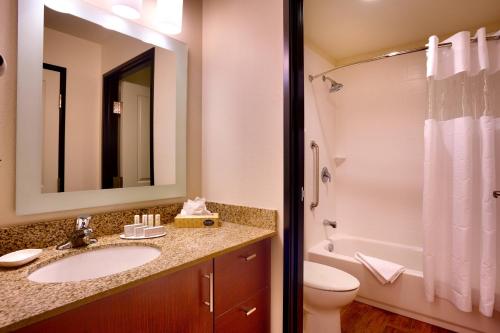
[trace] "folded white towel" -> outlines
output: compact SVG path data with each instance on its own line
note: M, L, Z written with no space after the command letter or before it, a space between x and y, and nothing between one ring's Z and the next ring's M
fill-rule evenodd
M359 252L355 252L355 258L363 264L377 279L381 284L393 283L405 269L405 267L398 264L373 257L364 255Z

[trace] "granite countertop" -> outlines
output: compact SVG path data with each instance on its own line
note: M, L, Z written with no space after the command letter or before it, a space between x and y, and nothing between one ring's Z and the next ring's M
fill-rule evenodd
M138 284L182 269L261 240L275 235L277 231L246 225L224 222L221 228L175 228L172 223L166 225L167 235L160 238L144 240L121 240L118 235L103 236L99 238L97 243L83 249L65 250L57 250L53 247L45 248L39 259L31 263L16 269L10 269L0 268L0 332L7 332L30 324ZM76 254L91 249L113 246L133 245L132 244L148 245L159 248L161 252L160 256L152 261L133 269L105 277L76 282L54 283L36 283L27 279L28 274L40 267L65 256Z

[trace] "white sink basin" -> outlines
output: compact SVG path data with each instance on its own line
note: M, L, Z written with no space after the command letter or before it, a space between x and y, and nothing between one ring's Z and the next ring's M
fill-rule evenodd
M29 280L42 283L63 282L71 282L98 278L122 272L142 265L158 257L161 253L159 249L148 246L117 246L87 251L76 255L65 257L40 268L33 272L28 277Z

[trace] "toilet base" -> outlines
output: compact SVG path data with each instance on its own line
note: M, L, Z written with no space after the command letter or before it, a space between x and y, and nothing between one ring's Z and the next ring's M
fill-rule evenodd
M304 333L341 333L341 324L340 309L329 311L312 313L304 309L303 313L304 317Z

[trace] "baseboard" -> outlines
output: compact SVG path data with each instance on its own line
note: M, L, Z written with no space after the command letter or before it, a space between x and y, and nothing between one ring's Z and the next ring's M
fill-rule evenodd
M359 302L363 303L395 313L401 315L408 317L437 326L460 333L478 333L482 332L480 331L473 330L434 318L426 316L389 305L361 297L357 296L355 300Z

